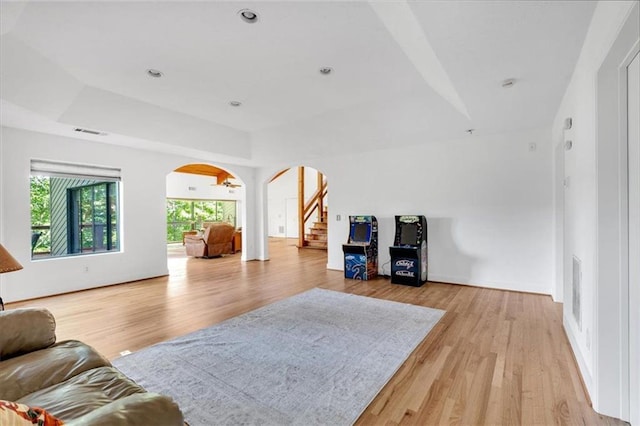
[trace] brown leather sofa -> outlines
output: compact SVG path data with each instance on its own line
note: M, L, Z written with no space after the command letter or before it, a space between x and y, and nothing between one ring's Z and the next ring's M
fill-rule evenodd
M79 341L70 340L56 343L55 320L52 314L45 309L27 308L0 312L0 399L43 409L68 425L98 426L115 425L145 426L150 425L184 425L183 415L174 401L168 397L146 391L111 365L109 361L89 346Z
M233 251L232 245L235 229L231 224L220 222L218 223L212 223L207 227L202 235L185 235L185 242L187 256L202 257L206 258L220 256L224 254L231 254Z

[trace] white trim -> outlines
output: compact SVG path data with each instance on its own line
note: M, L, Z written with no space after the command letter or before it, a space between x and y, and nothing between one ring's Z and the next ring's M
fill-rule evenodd
M515 281L511 282L505 282L486 280L476 280L472 283L468 283L468 278L433 274L429 273L428 276L428 280L432 282L439 282L453 284L465 285L475 287L487 288L518 292L530 293L553 296L551 295L551 283L539 283ZM544 287L547 290L539 290Z
M595 282L593 346L594 350L594 361L593 378L594 390L592 397L594 409L600 413L628 421L630 400L629 393L629 286L627 277L628 271L628 210L626 114L626 66L635 55L629 56L638 46L638 7L636 2L627 15L615 40L598 70L596 81L596 234Z
M620 153L619 157L620 221L619 237L620 247L619 271L620 275L620 358L620 406L621 420L630 421L630 409L638 404L631 404L631 378L630 335L630 293L629 269L630 265L629 250L629 231L629 162L628 151L629 147L628 132L628 74L627 69L629 65L638 54L640 46L640 41L637 41L621 63L618 70L619 92L618 96L619 108L619 135Z
M589 373L590 370L587 365L586 361L583 356L581 350L580 352L578 343L575 339L573 333L569 333L565 331L565 335L567 336L568 340L573 352L577 363L579 368L579 373L581 374L583 382L589 395L595 395L593 377ZM566 324L574 321L569 317L563 314L563 323Z
M621 119L621 129L627 146L625 170L630 171L626 175L626 192L624 192L626 204L626 221L622 223L626 226L627 245L624 252L622 266L626 272L624 286L626 288L627 302L622 305L626 308L627 321L622 323L626 328L626 348L624 344L621 351L623 371L626 386L623 390L622 410L624 418L628 419L632 424L640 424L640 406L637 402L640 398L640 383L638 365L640 355L638 349L638 334L640 330L638 315L638 309L631 309L640 305L640 295L635 285L639 282L637 270L633 274L631 268L637 268L637 262L631 262L631 256L636 257L638 253L638 229L630 224L639 222L637 207L638 197L631 198L632 193L637 194L640 189L638 185L638 170L640 166L638 159L639 146L637 141L633 143L633 151L629 123L627 119L630 115L630 101L628 96L631 91L628 86L629 76L628 70L633 62L637 68L640 58L640 39L630 53L624 64L625 76L623 90L626 96L626 104L622 110ZM636 103L637 101L638 81L634 79L635 83ZM634 230L636 239L630 238ZM636 110L633 114L637 114L637 105ZM632 178L636 183L632 184Z

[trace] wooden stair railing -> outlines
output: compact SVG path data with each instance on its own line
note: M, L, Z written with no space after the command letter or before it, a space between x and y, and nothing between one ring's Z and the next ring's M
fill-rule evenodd
M327 185L325 181L320 188L313 194L309 201L305 204L303 212L304 212L304 223L308 220L315 211L319 212L318 213L318 221L322 221L322 214L324 210L323 201L324 198L327 194Z
M327 250L328 226L327 219L327 214L326 209L322 215L320 221L314 222L312 227L309 229L309 233L306 234L305 239L306 243L305 248Z

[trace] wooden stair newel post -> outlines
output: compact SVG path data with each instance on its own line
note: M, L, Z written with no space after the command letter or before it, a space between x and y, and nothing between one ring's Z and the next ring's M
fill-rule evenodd
M317 173L317 187L320 192L318 200L318 207L317 214L318 222L324 222L324 216L323 218L324 210L324 202L322 194L322 190L324 183L324 179L323 175L319 170Z
M305 191L304 185L305 181L304 172L304 166L299 166L298 169L298 235L298 247L301 248L305 246L305 230L304 209L305 201L304 197Z

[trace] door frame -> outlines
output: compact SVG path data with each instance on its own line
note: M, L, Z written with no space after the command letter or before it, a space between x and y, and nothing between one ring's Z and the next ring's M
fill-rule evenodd
M629 95L631 91L628 85L629 77L629 67L634 62L640 68L640 56L639 41L623 64L624 77L623 84L625 102L621 111L621 130L626 140L626 195L625 199L627 216L626 227L627 238L626 243L626 252L623 252L623 261L626 260L627 273L625 277L628 298L627 307L627 336L628 340L627 351L628 398L624 400L629 402L627 408L629 413L628 418L632 424L640 424L640 406L637 402L640 398L640 373L638 363L640 361L639 340L640 327L637 309L633 310L634 306L640 306L640 292L637 286L640 282L637 276L631 276L631 254L632 232L631 221L638 223L640 218L636 216L631 217L632 207L630 202L632 191L640 192L640 188L637 184L638 180L637 171L634 176L630 175L630 170L640 170L639 146L637 144L634 148L636 155L630 156L632 142L629 122L630 112L630 102ZM636 184L632 186L631 177L635 178ZM635 235L637 245L640 235ZM636 105L640 95L636 93ZM635 89L637 90L640 84L636 83ZM640 78L640 71L637 78ZM638 211L634 211L637 216Z
M597 71L596 82L596 241L594 311L593 350L594 408L600 413L628 421L630 412L629 292L628 213L627 100L626 67L637 54L640 43L638 18L640 7L636 3L630 9L613 43Z

